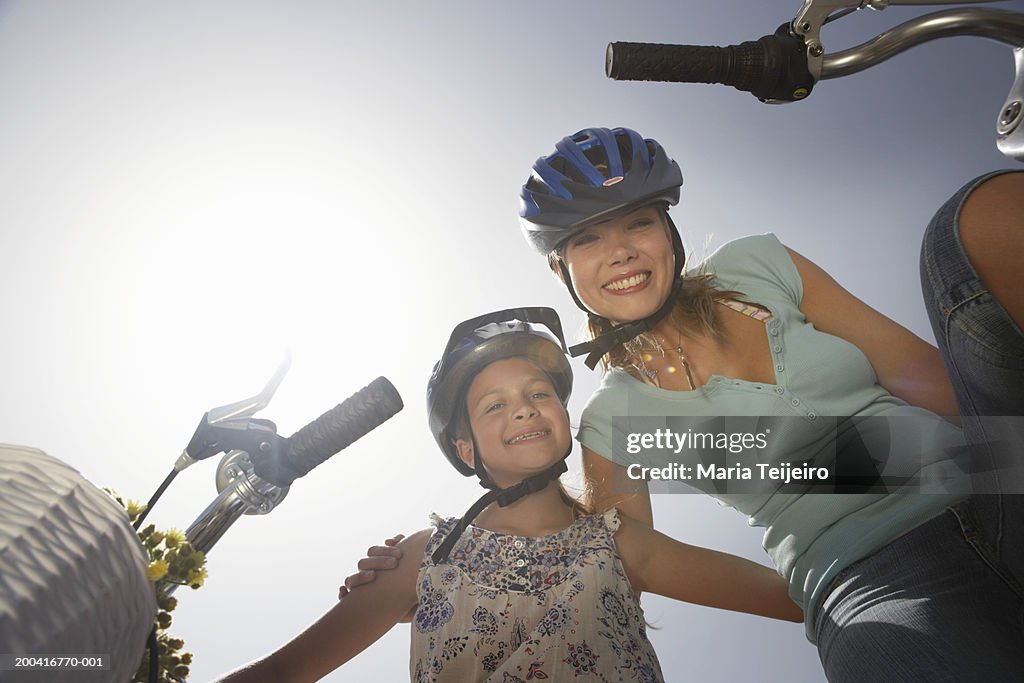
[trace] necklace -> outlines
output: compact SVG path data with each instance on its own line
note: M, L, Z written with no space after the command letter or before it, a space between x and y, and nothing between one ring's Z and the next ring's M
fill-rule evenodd
M690 389L695 390L695 384L689 363L684 353L682 345L681 334L677 344L677 345L674 349L679 358L684 370Z
M750 304L729 299L727 300L718 300L717 303L721 304L738 312L762 322L772 319L772 314L769 309L759 304ZM659 370L647 367L654 357L652 353L643 352L639 354L638 363L633 363L633 368L649 383L660 388ZM689 363L684 351L681 331L677 343L674 347L667 347L678 356L679 363L686 375L690 390L695 390L696 386ZM666 344L656 336L652 335L654 348L662 358L666 358ZM673 374L678 371L676 366L666 363L665 372L669 374Z
M675 347L668 347L678 356L679 362L682 367L688 382L690 390L695 390L696 388L690 365L683 349L681 334ZM655 386L661 387L659 376L659 370L650 368L647 364L653 359L652 354L645 353L640 356L640 365L637 369L645 375ZM661 342L655 338L658 350L663 358L666 356L665 349ZM672 374L678 371L674 365L667 365L665 369L667 373Z

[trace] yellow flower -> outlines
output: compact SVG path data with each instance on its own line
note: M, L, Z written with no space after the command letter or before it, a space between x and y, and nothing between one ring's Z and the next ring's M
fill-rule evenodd
M132 500L128 500L127 503L126 508L129 518L134 521L146 508L147 506L136 501Z
M167 531L164 539L165 545L169 548L174 548L187 541L187 538L181 530L171 528Z
M189 571L187 581L192 588L197 588L202 585L207 577L207 570L203 568L201 569L196 569Z
M146 573L150 581L158 581L166 575L169 567L168 561L160 560L152 561L147 568Z
M182 531L174 529L165 532L157 529L154 524L149 524L137 533L150 557L150 562L146 569L147 578L154 583L159 609L156 619L161 652L158 662L161 680L182 681L188 675L192 657L191 653L176 653L185 645L183 640L169 637L166 631L171 625L172 619L170 613L176 606L177 601L164 593L162 582L187 585L194 589L200 588L207 576L204 553L193 549ZM111 489L105 489L127 512L131 521L135 522L147 507L132 500L124 499ZM148 661L143 669L141 665L133 680L148 680Z

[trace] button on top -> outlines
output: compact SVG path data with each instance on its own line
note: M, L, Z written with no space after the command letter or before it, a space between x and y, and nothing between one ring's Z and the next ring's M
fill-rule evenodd
M773 346L773 350L776 352L780 352L782 347L778 344L777 344Z
M520 559L516 561L516 565L517 567L521 567L525 566L526 562L525 560L521 559Z
M525 545L524 541L520 540L516 540L514 543L514 547L518 549L522 549Z
M784 388L780 386L776 387L775 392L781 395L785 392Z
M777 336L779 333L778 329L773 328L769 330L769 331L772 336Z
M784 370L784 365L780 363L775 366L775 369L780 372Z

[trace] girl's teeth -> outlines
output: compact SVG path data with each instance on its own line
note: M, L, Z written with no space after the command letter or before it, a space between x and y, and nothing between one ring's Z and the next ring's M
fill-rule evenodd
M536 432L534 433L527 434L513 438L509 443L516 443L524 440L541 436L545 433L541 432Z

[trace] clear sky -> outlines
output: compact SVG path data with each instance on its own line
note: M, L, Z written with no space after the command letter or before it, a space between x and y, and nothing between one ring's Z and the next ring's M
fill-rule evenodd
M459 516L480 491L443 462L426 428L423 400L426 378L455 321L508 305L554 304L572 332L583 318L518 233L517 192L533 161L563 136L587 126L629 126L661 141L684 169L683 199L672 215L695 254L743 235L770 231L823 267L855 294L930 341L916 273L920 234L935 208L964 181L990 168L1013 165L994 150L994 120L1014 77L1010 49L981 39L959 38L921 46L867 72L820 85L807 102L772 107L727 87L613 82L603 76L604 47L611 39L727 45L769 33L796 13L798 0L516 2L74 2L0 0L0 292L0 441L36 446L71 464L97 483L144 501L166 474L205 410L257 392L289 349L293 367L265 416L288 434L383 373L406 398L405 412L295 484L278 511L241 520L210 554L208 586L180 594L174 630L195 654L194 679L204 680L276 648L332 605L339 584L368 546L393 533L424 528L430 511ZM820 666L800 627L647 598L643 602L668 680L821 682ZM767 561L759 536L738 514L696 496L664 495L655 500L656 524L675 538ZM159 525L186 527L214 496L213 460L182 473L150 518ZM397 628L329 681L400 680L407 675L408 627ZM861 11L824 29L829 53L867 39L923 10L893 6L884 12ZM578 361L574 416L598 381Z

